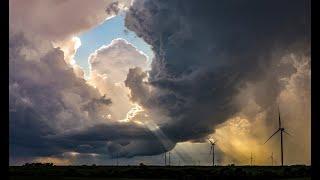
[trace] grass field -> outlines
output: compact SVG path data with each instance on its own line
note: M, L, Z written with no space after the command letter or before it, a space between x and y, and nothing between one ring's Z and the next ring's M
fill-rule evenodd
M122 180L133 179L137 180L154 179L219 179L237 179L241 178L246 179L267 179L300 180L310 180L310 166L287 166L283 167L271 166L217 166L213 167L207 166L150 166L63 166L41 167L34 167L12 166L9 167L10 179L15 180L29 179L38 180L38 179L51 180L97 180L107 179L108 180Z

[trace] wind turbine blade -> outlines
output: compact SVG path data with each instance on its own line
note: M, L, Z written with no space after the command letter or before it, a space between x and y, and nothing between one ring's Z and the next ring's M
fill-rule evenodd
M280 129L277 130L277 131L270 136L264 144L271 139L274 135L280 131Z
M211 145L209 156L211 154L213 147Z
M282 131L290 136L293 136L291 134L284 130Z
M279 128L281 128L281 123L280 112L279 105L278 107L279 119Z
M209 139L208 139L211 144L213 144L213 142Z

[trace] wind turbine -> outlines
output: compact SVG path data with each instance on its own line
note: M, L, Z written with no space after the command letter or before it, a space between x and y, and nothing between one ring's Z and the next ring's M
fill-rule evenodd
M253 156L251 151L250 162L251 167L253 164Z
M117 153L116 156L117 154L116 159L116 164L118 167L119 163L119 160L118 162L119 155L117 151Z
M272 166L273 166L273 151L270 157Z
M270 140L273 136L279 132L280 132L281 149L281 166L283 166L283 133L285 133L289 135L290 135L289 133L285 131L285 130L282 126L281 122L280 113L279 106L278 108L279 117L278 119L279 123L279 127L278 130L274 132L264 144Z
M118 152L116 152L115 155L113 153L112 157L114 158L115 156L115 159L116 163L115 161L116 165L117 167L119 165L118 158L119 154L118 156Z
M215 143L218 141L212 141L209 139L208 139L211 145L209 156L210 155L212 150L212 166L214 166L214 149Z

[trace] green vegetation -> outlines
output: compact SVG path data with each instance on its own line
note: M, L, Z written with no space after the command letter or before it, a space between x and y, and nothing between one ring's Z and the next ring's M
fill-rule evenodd
M245 179L283 179L287 180L290 179L295 180L310 179L310 166L305 166L301 165L280 167L278 166L217 166L213 167L207 166L148 166L145 165L141 166L52 166L48 165L38 166L31 165L27 166L11 166L9 169L10 176L12 180L29 179L44 179L48 180L53 179L61 179L70 180L77 179L84 180L91 179L95 180L106 179L126 179L130 178L141 179L220 179L228 177L232 179L238 179L242 177Z

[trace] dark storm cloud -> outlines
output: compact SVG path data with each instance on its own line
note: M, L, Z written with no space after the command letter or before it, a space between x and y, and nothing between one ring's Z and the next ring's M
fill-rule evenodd
M36 155L48 155L48 150L50 151L52 149L47 149L46 142L42 135L53 133L53 130L46 124L37 120L41 118L31 109L26 108L22 109L19 108L15 110L17 112L10 112L9 131L10 129L10 144L9 148L10 150L10 154L15 157L24 156L30 157Z
M10 36L9 47L10 56L9 61L10 72L9 70L9 95L10 101L9 105L10 113L10 153L15 157L23 156L44 155L55 153L56 149L50 145L50 142L46 141L45 136L58 133L62 131L76 127L87 119L81 112L76 111L77 107L73 105L71 96L78 97L77 102L82 102L86 100L100 99L99 93L89 86L85 84L85 81L80 79L75 76L70 67L68 67L63 58L63 51L53 48L42 56L36 51L40 51L22 34L13 34ZM33 57L33 52L37 55ZM77 105L81 108L81 103Z
M224 121L240 110L238 106L234 106L233 99L246 84L261 82L260 88L256 89L256 101L263 109L274 103L279 94L281 88L278 80L283 77L287 77L295 71L289 64L282 73L283 67L278 67L281 57L292 52L300 52L304 53L306 33L311 30L305 24L305 5L303 0L281 0L256 1L248 0L218 1L206 0L202 1L182 0L172 0L168 1L152 0L137 1L133 3L126 17L126 26L152 46L155 53L155 57L152 63L152 69L149 74L148 83L142 81L146 76L141 70L135 69L130 70L125 84L131 89L132 100L136 101L152 112L155 109L163 109L171 120L160 128L173 141L182 141L202 138L213 131L214 126ZM153 90L147 90L151 86Z
M153 132L144 127L140 127L132 123L116 124L101 124L93 126L92 127L67 133L61 134L57 136L51 136L47 138L51 140L66 145L69 149L73 149L77 152L82 153L94 152L94 153L111 155L117 152L119 156L132 157L138 155L151 155L158 154L162 152L164 147L161 143L157 138Z

